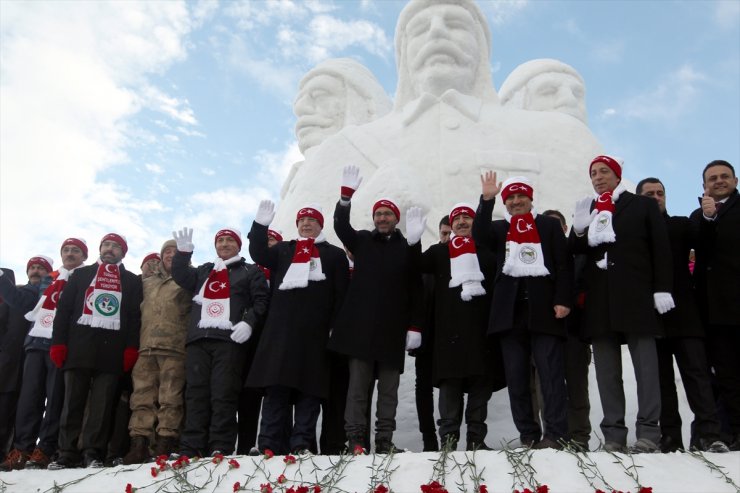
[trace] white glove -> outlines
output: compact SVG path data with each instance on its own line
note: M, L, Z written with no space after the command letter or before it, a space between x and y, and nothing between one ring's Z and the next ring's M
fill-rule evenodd
M409 245L413 245L419 242L424 232L426 222L426 218L423 214L422 209L418 207L410 207L406 213L406 223L407 241Z
M236 343L241 344L247 341L251 337L252 333L252 329L250 325L243 321L241 321L232 327L231 339Z
M597 213L597 210L590 211L590 207L592 202L592 197L585 197L576 202L574 213L573 228L578 235L581 235L590 224Z
M422 337L421 333L416 331L408 330L406 336L406 351L416 349L420 347L422 341Z
M362 177L359 176L360 169L357 166L349 165L344 167L342 175L341 188L341 197L351 198L354 193L359 187L362 181Z
M669 311L675 307L675 303L673 299L671 294L667 292L657 292L653 294L655 308L661 315Z
M188 253L193 251L194 247L192 242L193 230L194 229L185 227L179 231L173 231L173 237L176 242L178 251L184 252Z
M257 212L255 216L254 221L259 224L266 227L271 223L275 215L275 205L272 201L268 200L262 200L259 205Z

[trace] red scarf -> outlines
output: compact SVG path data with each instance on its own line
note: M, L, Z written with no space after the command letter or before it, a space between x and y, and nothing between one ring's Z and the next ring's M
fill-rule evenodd
M539 276L545 276L550 274L545 266L540 239L532 211L522 215L510 216L507 212L506 216L510 223L506 245L506 257L502 272L507 275L514 277Z
M86 292L82 315L77 324L113 330L120 330L120 311L122 299L122 295L120 269L121 263L115 264L107 264L98 259L98 268L96 274Z
M300 238L297 240L294 254L292 261L278 289L285 290L308 287L308 281L318 281L325 280L326 276L323 272L319 250L314 243L325 241L322 232L316 239L312 238Z
M225 261L221 258L217 258L212 269L197 295L194 297L194 301L202 305L201 310L201 317L197 327L204 328L232 329L232 323L230 320L230 285L229 272L227 266L242 259L238 255Z
M616 240L616 236L613 227L612 221L615 208L613 193L611 191L600 194L595 200L595 209L597 213L588 228L588 244L591 246L596 246L602 243L612 243Z
M45 290L34 309L25 314L26 320L35 322L28 334L33 337L51 338L54 318L55 318L56 310L59 297L65 286L70 275L75 269L69 271L61 266L58 271L58 276Z
M465 301L470 301L473 296L480 296L486 293L481 283L485 279L480 269L477 256L475 242L469 237L456 236L452 234L448 243L448 248L450 260L450 271L451 277L449 283L450 288L462 285L461 298Z

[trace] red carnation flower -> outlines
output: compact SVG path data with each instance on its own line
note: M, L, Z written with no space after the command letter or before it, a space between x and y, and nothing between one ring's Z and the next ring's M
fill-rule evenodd
M234 483L233 488L233 492L236 492L240 490L241 488L240 481L239 483L238 481Z
M541 485L536 488L536 493L548 493L549 491L549 489L547 485Z
M296 463L296 459L294 456L290 455L286 455L283 460L287 465L294 464Z
M641 487L638 493L652 493L652 487Z
M480 485L478 489L478 493L488 493L488 490L486 485Z
M212 461L214 464L218 464L222 462L224 459L224 455L220 453L214 454Z
M296 489L296 493L309 493L309 488L306 486L300 486Z
M125 492L126 493L135 493L136 489L129 483L126 485Z
M150 474L151 472L152 477L157 477L157 476L159 473L159 469L155 467L151 467Z
M238 461L234 459L230 459L228 462L230 468L231 468L235 469L240 467L240 465Z
M264 484L261 484L260 487L260 493L271 493L274 491L273 490L272 486L268 483Z
M264 452L264 457L267 461L268 460L274 457L274 452L270 449L265 449Z
M315 485L313 489L313 493L320 493L321 491L321 487L319 485Z
M374 489L374 493L388 493L389 489L382 484L380 484Z
M360 445L359 444L354 446L353 453L355 455L361 455L365 453L365 452L364 448Z
M280 484L282 484L286 482L287 480L286 476L283 474L282 474L278 477L277 482Z

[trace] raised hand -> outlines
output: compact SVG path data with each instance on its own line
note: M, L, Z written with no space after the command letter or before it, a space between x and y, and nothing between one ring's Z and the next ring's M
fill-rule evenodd
M360 168L352 165L348 165L343 168L341 187L341 197L347 200L351 199L352 196L359 187L362 181L362 177L359 176Z
M716 207L716 203L714 199L708 195L705 190L705 192L701 198L701 206L704 216L710 218L714 217L717 211Z
M597 213L596 210L590 211L592 201L592 197L584 197L576 202L574 213L573 230L580 236L590 224Z
M268 200L262 200L259 205L254 221L259 224L263 226L269 226L273 219L275 215L275 205L272 201Z
M410 207L406 213L406 233L408 244L413 245L420 241L426 225L426 216L424 216L421 208L417 207Z
M501 190L502 182L497 181L497 172L487 171L480 177L481 181L483 200L490 200L495 198Z
M193 229L185 227L179 231L173 231L173 237L176 242L178 251L189 253L188 252L193 252L194 246L192 242L193 233Z

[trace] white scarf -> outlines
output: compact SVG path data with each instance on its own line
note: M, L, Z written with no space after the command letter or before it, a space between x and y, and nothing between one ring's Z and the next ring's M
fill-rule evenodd
M476 251L475 243L471 237L456 236L453 232L448 242L448 249L450 260L450 271L451 277L449 283L450 288L456 287L462 285L461 299L465 301L469 301L475 296L485 295L486 292L481 283L484 279L483 273L481 272Z
M30 336L50 339L52 335L53 323L56 313L58 299L62 292L71 273L78 268L68 270L61 266L58 270L58 276L45 290L34 309L25 314L26 320L34 322L33 326L29 332Z
M296 247L292 261L278 289L285 290L308 287L308 281L321 281L327 279L323 272L320 255L315 243L320 243L326 241L322 231L316 238L299 238L296 243Z
M544 257L538 231L535 222L537 214L534 207L528 214L512 216L507 212L503 213L510 226L507 235L505 260L502 270L504 274L514 277L533 277L548 276L549 272L544 263Z
M597 246L603 243L612 243L616 241L616 235L613 228L613 214L615 210L615 204L622 192L627 191L621 181L612 192L607 192L600 194L595 194L595 210L598 212L588 227L588 242L589 246ZM603 258L596 262L597 267L605 271L608 265L607 258L608 252L605 252Z
M99 258L97 271L86 291L85 298L85 303L82 314L78 320L78 324L102 328L110 330L120 330L120 311L122 300L122 292L120 271L121 263L113 264L103 263Z
M232 323L230 320L230 284L229 273L227 267L232 264L241 260L241 256L238 255L224 261L220 257L215 259L213 267L206 280L199 291L193 299L196 303L201 304L201 317L197 327L204 328L232 329Z

